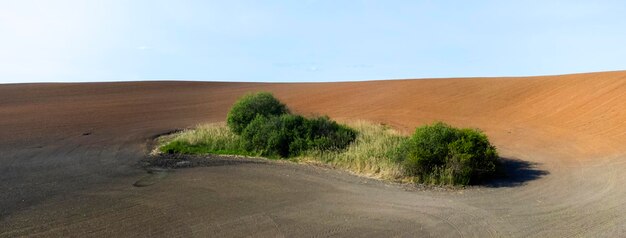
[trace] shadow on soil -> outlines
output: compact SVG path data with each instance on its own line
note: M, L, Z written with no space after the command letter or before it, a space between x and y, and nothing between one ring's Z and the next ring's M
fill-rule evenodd
M539 163L531 162L518 159L510 158L501 158L502 162L503 170L503 175L497 177L484 185L488 187L512 187L521 186L525 184L530 181L538 179L549 174L548 171L537 169Z

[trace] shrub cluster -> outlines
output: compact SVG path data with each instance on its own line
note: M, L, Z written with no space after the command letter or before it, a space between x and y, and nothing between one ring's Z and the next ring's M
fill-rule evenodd
M241 134L248 124L259 115L266 117L275 116L290 113L286 106L274 97L271 93L265 92L258 92L260 93L247 94L238 100L232 107L227 116L227 124L235 134Z
M499 158L495 148L484 133L476 129L456 128L440 122L417 128L411 137L403 136L386 127L357 124L358 132L351 128L337 123L326 117L309 118L290 113L287 107L269 93L262 92L254 94L247 94L235 103L228 114L226 125L208 125L174 135L168 143L160 147L161 152L168 153L260 155L262 156L286 158L299 156L294 160L312 158L320 162L362 173L373 174L392 179L413 179L417 182L434 184L463 185L480 182L496 173L499 165Z
M415 132L396 152L397 160L402 161L406 174L415 177L419 182L437 184L456 184L465 185L478 182L494 174L499 163L499 158L495 147L490 144L486 135L477 129L462 129L454 128L444 123L439 122L417 128Z
M254 152L264 156L277 157L290 157L300 155L301 153L311 149L332 150L339 150L343 149L351 142L355 139L356 135L355 131L347 127L340 125L326 117L322 117L310 119L298 115L288 114L270 117L258 116L245 128L241 136L245 150Z
M264 156L275 157L290 157L298 155L305 151L312 149L333 150L342 150L356 138L356 131L332 121L328 117L308 118L299 115L289 114L287 108L269 93L249 94L236 102L228 116L228 126L236 133L241 134L243 150Z

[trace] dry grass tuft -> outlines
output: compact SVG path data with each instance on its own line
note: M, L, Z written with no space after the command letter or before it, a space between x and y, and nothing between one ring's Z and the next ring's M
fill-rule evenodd
M356 140L343 151L325 151L315 150L307 152L304 156L296 157L296 161L328 164L334 167L350 171L356 174L383 179L394 180L399 180L403 179L403 171L400 163L393 160L391 155L407 137L388 126L375 124L363 121L357 121L347 124L352 128L356 129L358 133Z

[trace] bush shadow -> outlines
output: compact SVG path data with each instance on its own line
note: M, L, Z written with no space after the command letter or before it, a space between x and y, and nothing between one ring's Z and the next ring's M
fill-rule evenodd
M550 173L547 171L538 169L539 163L526 161L515 158L501 158L502 163L499 175L490 181L484 183L484 186L497 188L502 187L515 187L524 185L530 181L538 179L545 176Z

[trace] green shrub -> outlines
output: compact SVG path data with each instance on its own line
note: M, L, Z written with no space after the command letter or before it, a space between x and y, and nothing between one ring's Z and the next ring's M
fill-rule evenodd
M290 146L298 136L294 134L302 130L297 128L302 126L304 117L296 115L287 114L270 118L259 115L246 126L241 135L243 141L243 146L245 150L256 153L260 155L274 157L288 157L290 153Z
M461 129L459 138L448 146L449 152L447 164L451 171L449 172L453 179L461 179L458 181L451 181L455 184L469 184L471 181L478 182L495 175L499 162L499 157L495 147L491 145L486 135L478 130L472 129Z
M248 124L259 115L266 117L281 115L289 112L288 108L270 93L266 92L258 92L260 93L248 94L239 99L232 107L227 116L227 124L235 134L241 134Z
M304 138L306 138L307 143L306 148L311 148L323 150L342 150L355 140L356 136L356 131L346 126L338 124L337 122L331 120L327 117L316 117L318 118L307 119L303 122L305 123L304 127L305 131Z
M431 126L418 127L405 146L407 154L405 161L407 172L414 175L427 174L435 168L443 165L448 154L448 144L456 140L459 131L443 123L436 123Z
M248 125L241 134L245 150L265 156L286 158L298 155L310 149L335 150L343 149L355 139L356 135L355 131L347 127L340 125L326 117L310 119L305 118L299 115L283 114L283 115L271 117L266 117L259 115L253 120Z
M490 144L486 135L479 131L474 129L460 129L454 128L446 124L440 122L432 125L428 125L417 128L415 132L397 152L399 160L403 161L405 171L408 176L413 176L421 182L425 183L442 184L455 184L466 185L474 182L478 182L483 179L494 174L499 160L495 147Z

